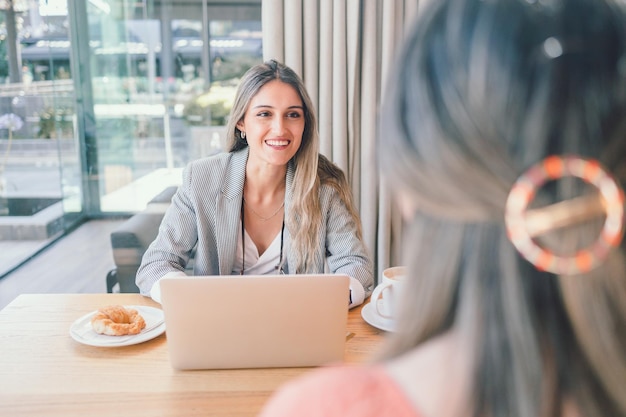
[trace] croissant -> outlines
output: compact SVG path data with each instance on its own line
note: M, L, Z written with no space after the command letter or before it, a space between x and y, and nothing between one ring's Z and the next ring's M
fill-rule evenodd
M144 318L139 314L137 310L130 308L126 308L120 305L114 305L99 309L92 319L91 324L94 331L100 334L115 336L139 334L146 325Z

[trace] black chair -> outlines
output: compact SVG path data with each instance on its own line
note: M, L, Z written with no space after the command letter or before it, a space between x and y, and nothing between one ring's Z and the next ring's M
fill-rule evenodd
M118 269L114 268L107 273L106 280L107 293L119 292L119 287L117 289L118 291L115 291L116 288L115 288L118 283L117 278L117 270Z

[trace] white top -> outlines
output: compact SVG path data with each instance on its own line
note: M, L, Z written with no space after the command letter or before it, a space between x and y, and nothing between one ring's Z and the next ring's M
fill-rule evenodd
M245 229L244 228L245 250L245 256L244 275L256 275L279 274L280 272L277 267L279 263L281 246L281 233L279 232L270 245L260 257L257 247ZM242 255L241 228L240 226L238 234L237 251L234 266L231 275L239 275L241 272L241 267L244 260Z

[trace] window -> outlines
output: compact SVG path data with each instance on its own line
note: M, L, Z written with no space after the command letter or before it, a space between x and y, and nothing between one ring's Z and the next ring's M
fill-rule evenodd
M224 143L223 129L239 78L250 67L262 61L261 0L238 1L192 0L88 0L85 4L63 0L14 0L12 10L7 1L0 0L0 114L16 114L24 125L12 131L0 125L0 239L27 241L37 248L70 228L83 218L132 213L143 209L149 200L167 186L179 183L181 170L191 160L221 151ZM15 199L32 199L29 204L22 202L17 215ZM32 230L26 231L23 220L16 217L27 217Z

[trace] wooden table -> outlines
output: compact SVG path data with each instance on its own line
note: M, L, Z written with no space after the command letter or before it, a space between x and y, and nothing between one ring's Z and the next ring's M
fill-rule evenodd
M141 344L114 348L92 347L74 341L69 334L69 328L76 319L103 306L113 304L160 306L150 299L136 294L47 294L43 295L21 295L0 312L0 416L65 416L116 416L255 416L276 387L314 368L243 369L235 370L177 371L170 366L165 334ZM367 324L362 318L358 307L349 312L348 330L351 334L346 344L346 362L355 363L364 362L379 346L384 333Z

